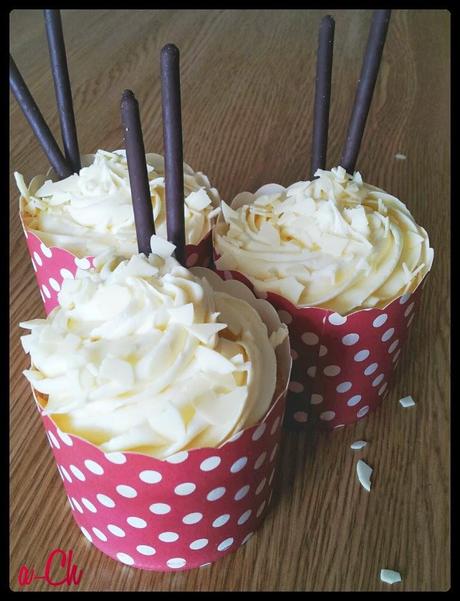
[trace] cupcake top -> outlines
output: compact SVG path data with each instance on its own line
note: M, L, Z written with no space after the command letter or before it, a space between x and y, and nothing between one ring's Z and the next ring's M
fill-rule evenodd
M408 209L400 200L378 188L365 183L358 172L351 176L340 166L329 171L318 170L313 181L297 182L287 188L274 184L262 187L254 194L245 192L237 196L230 207L222 201L222 212L215 230L215 249L220 258L215 262L218 270L235 270L244 274L259 292L271 292L281 295L299 307L317 306L345 315L356 310L373 307L382 308L396 298L415 289L431 267L433 254L426 231L416 223Z
M118 254L127 258L138 252L127 162L124 149L113 152L98 150L96 154L83 157L80 173L55 182L42 176L36 176L27 187L22 176L15 171L15 179L21 194L21 211L26 226L37 234L47 246L60 246L80 257L94 256L111 248ZM210 232L213 218L218 212L219 196L217 190L211 187L208 179L202 172L195 172L184 163L185 223L186 243L196 245ZM164 165L164 158L157 154L146 154L146 160L156 232L160 237L167 238L166 225Z
M45 410L63 431L77 435L101 447L103 451L139 451L162 459L181 450L218 446L239 430L257 423L269 409L275 391L277 366L274 348L288 335L285 325L269 336L267 328L256 310L244 300L213 290L206 280L195 276L170 256L175 246L154 235L151 256L135 255L126 261L110 253L96 257L94 270L77 270L76 279L64 280L59 296L59 305L46 318L20 323L31 332L21 338L24 349L31 357L31 368L23 372L35 390L47 396Z

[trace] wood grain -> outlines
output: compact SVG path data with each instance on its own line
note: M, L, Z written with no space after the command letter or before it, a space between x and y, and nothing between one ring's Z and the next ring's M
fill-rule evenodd
M174 575L143 572L117 564L90 545L75 525L23 372L28 363L19 341L19 321L44 315L17 213L17 194L11 172L18 169L27 179L46 170L48 165L13 97L10 106L11 215L10 230L11 306L11 507L10 587L18 591L18 568L24 563L40 571L53 548L74 549L74 559L85 572L77 590L142 591L300 590L307 591L444 591L450 587L450 398L449 394L450 344L449 252L450 210L450 14L446 11L394 10L358 165L365 179L402 198L430 235L436 257L421 307L388 400L377 412L357 424L329 434L285 434L271 512L256 535L237 552L208 567ZM163 152L159 76L159 49L170 40L181 48L184 157L194 168L205 171L225 199L272 181L287 185L309 174L317 29L324 11L308 10L93 10L65 10L63 20L81 151L119 148L122 143L118 103L123 89L132 88L140 102L146 149ZM336 27L328 165L333 167L340 157L372 11L335 10ZM41 11L16 10L11 13L11 52L54 133L60 134ZM369 494L356 483L355 463L360 456L374 468L373 488ZM400 570L404 581L391 587L378 580L381 567ZM410 393L416 401L416 408L403 410L397 400ZM370 442L362 452L352 452L349 444L360 437ZM53 588L37 580L27 589L41 591ZM396 153L406 154L407 160L395 160Z

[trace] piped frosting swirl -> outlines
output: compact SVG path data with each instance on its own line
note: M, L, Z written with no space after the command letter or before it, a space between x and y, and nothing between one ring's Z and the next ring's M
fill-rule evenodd
M298 182L286 188L273 184L262 187L254 194L244 192L235 198L231 207L222 201L222 212L215 230L214 242L219 258L216 263L217 269L239 271L248 277L258 291L270 291L285 297L297 306L316 306L334 311L343 315L362 308L383 307L400 295L414 290L432 266L433 254L426 231L416 223L408 209L400 200L378 188L364 183L358 171L351 177L340 166L329 171L317 170L315 180Z
M21 339L25 351L30 354L32 367L24 372L34 389L47 397L45 410L63 431L78 435L98 445L105 451L133 450L164 458L181 450L206 446L216 447L241 429L257 422L268 410L275 390L277 366L274 348L288 335L284 325L269 337L267 328L256 310L244 300L213 290L205 279L196 277L170 256L174 246L154 235L151 256L137 255L126 261L112 254L96 257L94 270L78 270L75 280L64 280L59 296L59 305L46 318L20 323L31 332Z
M79 173L59 181L53 181L42 176L36 176L27 187L22 175L16 172L15 179L21 194L21 210L26 227L35 232L48 247L59 246L81 257L97 255L110 249L127 258L138 252L127 162L124 149L113 152L98 150L96 154L83 157L83 166ZM184 163L185 225L186 243L196 245L210 232L214 218L219 211L219 193L210 184L208 179L202 172L195 172ZM154 153L146 155L147 167L156 232L160 237L167 238L166 226L164 158Z

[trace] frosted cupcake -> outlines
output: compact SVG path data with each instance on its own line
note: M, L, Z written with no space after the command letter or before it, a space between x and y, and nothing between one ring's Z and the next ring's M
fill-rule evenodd
M35 176L27 186L22 175L16 172L15 177L20 193L20 213L32 261L47 313L57 304L56 288L49 284L50 276L59 286L62 280L61 269L75 273L76 266L91 265L93 256L110 250L127 259L138 252L127 163L124 149L113 152L98 150L96 154L84 156L80 172L57 182L46 176ZM219 211L219 194L203 173L194 171L184 163L186 262L188 266L197 265L208 266L211 258L211 230L216 216ZM163 157L157 154L147 154L146 159L156 233L166 239L166 221L164 163ZM50 263L53 247L71 254L70 269L64 253L55 252L55 259Z
M58 246L66 249L79 257L92 256L111 249L119 255L127 258L138 252L127 163L124 149L113 152L98 150L96 154L83 157L83 166L79 173L59 181L53 181L45 176L36 176L27 187L22 176L16 172L15 177L21 196L21 212L25 227L38 236L49 247ZM219 210L219 193L210 184L208 179L202 172L194 172L190 166L184 164L185 204L184 208L186 245L197 245L210 233L213 220ZM166 225L164 161L160 154L146 154L147 167L156 232L160 236L166 239Z
M388 355L385 343L394 344L391 353L401 346L405 331L395 332L403 324L397 314L392 316L392 326L384 338L379 328L390 323L388 310L396 301L400 308L415 291L431 268L433 253L426 231L416 223L409 210L400 200L378 188L364 183L358 172L351 176L340 167L328 171L318 170L314 181L298 182L286 188L271 183L252 194L245 192L236 197L230 207L223 202L221 215L215 229L214 246L217 257L216 268L227 276L241 277L261 296L267 296L289 325L293 350L300 358L295 361L291 393L296 400L292 406L300 421L306 421L310 404L332 426L342 425L365 415L378 401L378 392L390 377L392 369L381 353ZM361 348L365 333L369 320L381 325L369 329L375 336L375 342L366 337L366 346ZM380 378L374 386L369 379L374 365ZM366 361L367 373L357 373L356 367ZM338 339L341 345L332 353Z
M195 276L170 256L174 246L154 236L154 255L136 255L127 261L113 255L97 256L94 269L78 271L75 280L65 280L58 296L60 305L45 319L20 324L32 332L21 339L25 350L30 354L32 366L25 373L35 393L67 491L75 517L83 532L104 552L123 562L147 569L165 570L195 567L237 548L259 523L268 501L289 373L287 330L269 305L248 297L246 287L229 286L208 270L198 268ZM200 538L190 525L200 520Z

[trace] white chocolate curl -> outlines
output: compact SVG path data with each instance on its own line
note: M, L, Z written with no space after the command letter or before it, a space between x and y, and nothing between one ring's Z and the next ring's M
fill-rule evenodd
M126 261L109 253L95 258L96 269L78 270L75 280L65 279L59 294L59 305L46 318L20 323L32 332L21 338L24 349L31 357L32 368L24 372L34 389L48 397L45 410L64 432L72 433L100 446L105 452L130 450L146 453L161 459L184 449L218 446L239 430L258 422L268 410L275 391L277 367L274 346L286 338L287 331L284 325L270 341L267 328L256 310L245 301L213 290L206 280L196 277L169 255L175 247L154 235L151 256L137 255Z
M138 252L127 163L124 149L113 152L98 150L96 154L83 157L83 166L79 173L55 182L42 176L35 177L27 187L21 174L15 173L16 182L21 194L21 210L26 227L34 232L48 247L59 246L80 257L93 256L105 252L110 248L119 255L128 258ZM202 172L195 172L184 163L185 225L186 243L196 245L210 232L213 219L218 212L219 196L217 190L211 187L208 179ZM163 156L147 153L146 158L156 235L167 238L166 226L164 164Z
M410 212L401 201L380 189L364 183L358 171L350 177L341 166L328 171L317 170L314 181L298 182L287 188L274 184L263 186L254 194L245 192L237 196L230 207L222 201L222 212L214 231L214 245L220 257L215 264L219 270L236 270L246 275L258 292L276 292L299 307L316 306L345 315L355 310L374 307L382 308L401 295L414 290L431 268L433 253L426 231L415 222Z

